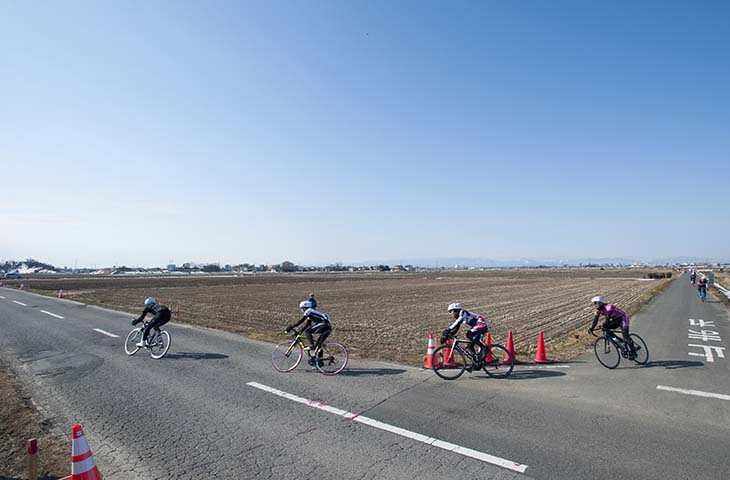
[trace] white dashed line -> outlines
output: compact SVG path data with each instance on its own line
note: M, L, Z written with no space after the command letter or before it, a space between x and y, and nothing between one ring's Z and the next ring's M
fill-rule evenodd
M726 400L730 401L730 395L722 394L700 391L699 390L685 389L678 388L660 385L658 385L656 390L661 390L666 391L675 392L684 394L689 395Z
M94 328L93 330L103 334L109 336L113 338L119 338L119 336L103 330L102 329Z
M6 297L2 296L0 296L0 299L6 299Z
M64 317L50 312L43 310L39 310L43 313L59 319L64 319Z
M488 454L443 441L378 421L370 418L346 411L312 400L307 399L254 382L248 382L247 385L305 405L325 411L339 416L383 430L461 455L472 458L517 472L524 473L528 466Z
M27 306L27 304L14 300L13 299L13 303L15 303L22 306Z

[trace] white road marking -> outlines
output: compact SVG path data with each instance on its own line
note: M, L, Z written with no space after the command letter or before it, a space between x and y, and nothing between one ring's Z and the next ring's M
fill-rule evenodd
M316 401L307 399L272 388L256 382L248 382L247 385L308 406L315 408L361 423L430 445L517 472L524 473L528 467L522 464L440 440L407 430L363 416L336 408Z
M43 310L39 310L43 313L59 319L64 319L64 317L50 312Z
M2 296L0 296L1 299L6 299L6 297Z
M713 398L730 401L730 395L714 393L701 391L697 390L677 388L668 386L658 385L656 390L670 391L684 394L710 398Z
M109 336L113 338L119 338L119 336L103 330L102 329L94 328L93 330L103 334Z
M27 304L14 300L13 299L13 303L19 304L19 305L23 306L27 306Z

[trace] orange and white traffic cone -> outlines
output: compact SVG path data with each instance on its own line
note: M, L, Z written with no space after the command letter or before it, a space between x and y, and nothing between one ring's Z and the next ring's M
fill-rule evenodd
M435 342L432 334L429 333L428 345L427 350L427 354L424 358L424 368L431 369L438 365L438 360L434 357L435 347Z
M443 367L452 367L456 366L456 362L454 360L453 349L452 344L452 340L448 339L446 343L449 347L445 349L445 356L443 360Z
M93 458L92 453L85 438L83 430L80 424L75 424L72 430L73 443L72 448L72 480L101 480L101 476L99 471Z
M505 355L504 361L509 362L510 355L516 364L515 353L515 352L513 340L513 334L511 330L509 330L508 335L506 346L506 348L508 352L509 353Z
M24 285L22 282L19 287L20 290L23 290L24 289Z
M62 289L59 289L58 296L58 298L64 298L64 293Z
M494 360L494 356L492 354L491 349L489 349L489 348L491 344L491 336L490 332L487 332L486 336L485 345L488 347L487 354L484 359L485 362L492 361Z
M547 363L549 362L546 356L545 349L543 332L540 330L538 337L537 352L534 361L536 363Z

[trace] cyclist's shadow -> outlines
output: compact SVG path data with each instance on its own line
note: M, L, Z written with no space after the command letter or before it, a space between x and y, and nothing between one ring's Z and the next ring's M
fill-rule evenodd
M182 359L205 360L217 360L229 358L229 356L224 354L214 353L202 353L180 352L175 353L169 353L163 358L170 359Z
M657 361L650 361L645 365L636 365L637 368L646 368L663 367L666 369L675 369L693 367L699 367L704 366L704 363L699 361L671 360L659 360Z
M342 376L377 376L394 375L398 375L406 372L406 369L384 368L374 368L370 369L364 368L347 368L339 374Z
M504 380L528 380L550 378L566 376L566 373L560 371L550 370L535 370L526 369L522 370L513 370L509 377Z

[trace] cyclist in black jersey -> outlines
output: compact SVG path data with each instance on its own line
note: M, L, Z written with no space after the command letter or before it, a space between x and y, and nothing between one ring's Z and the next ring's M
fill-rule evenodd
M154 316L146 326L143 332L143 339L135 345L140 348L149 346L148 345L147 341L150 330L161 326L169 322L171 318L171 313L168 307L162 304L158 303L156 299L152 297L148 297L145 301L145 307L140 317L132 321L132 325L136 325L138 323L143 321L147 314L151 314Z
M319 311L315 309L316 303L312 294L309 300L304 301L299 304L303 314L300 320L294 324L287 326L286 331L288 332L303 323L306 322L303 332L306 336L309 342L309 346L304 349L314 351L322 345L331 332L332 328L327 314ZM319 336L315 345L313 334L318 334Z

